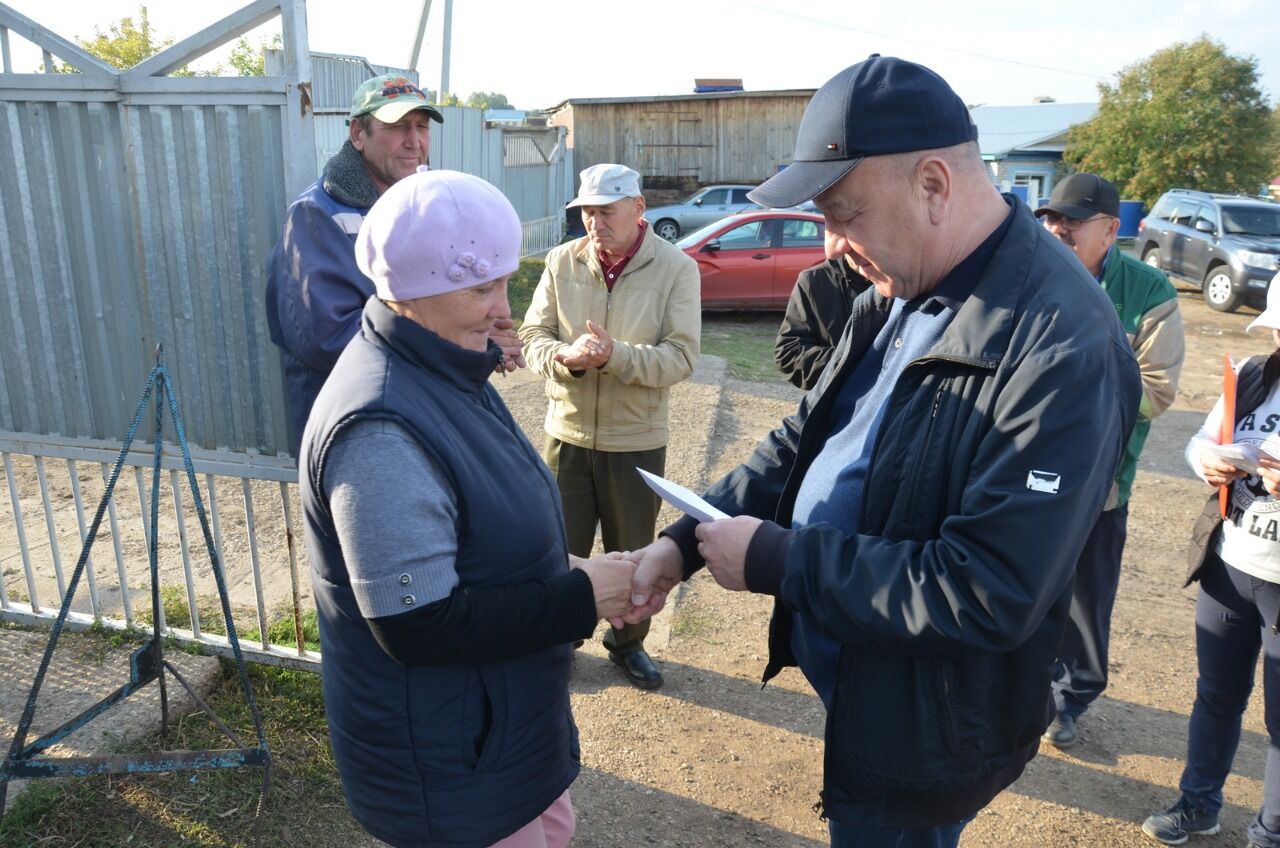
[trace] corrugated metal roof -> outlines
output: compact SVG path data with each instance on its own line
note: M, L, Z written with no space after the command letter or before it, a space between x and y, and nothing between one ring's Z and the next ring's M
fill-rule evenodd
M604 98L573 98L565 100L545 111L552 114L567 106L574 105L583 105L662 102L734 98L769 97L793 97L802 96L810 99L817 89L794 89L790 90L714 92L693 94Z
M1014 106L981 106L973 108L970 113L978 129L978 143L984 157L1001 158L1013 151L1046 142L1062 134L1072 126L1090 120L1097 112L1097 103L1040 103Z

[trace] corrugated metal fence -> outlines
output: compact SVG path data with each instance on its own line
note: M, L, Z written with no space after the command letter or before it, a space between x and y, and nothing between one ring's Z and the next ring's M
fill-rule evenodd
M0 336L0 430L99 439L119 438L160 343L182 394L193 444L274 454L288 445L278 356L269 341L263 307L263 260L278 237L285 203L314 177L314 153L307 98L304 0L261 0L129 71L112 69L0 4L0 23L81 69L75 74L0 74L0 210L0 267L8 331ZM282 76L247 78L167 77L163 73L277 15L283 15L285 37L301 48Z

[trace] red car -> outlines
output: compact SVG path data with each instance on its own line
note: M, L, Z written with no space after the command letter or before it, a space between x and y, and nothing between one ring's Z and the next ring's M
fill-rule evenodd
M697 262L701 278L702 307L712 309L784 309L800 272L824 259L824 224L820 215L796 211L766 210L733 215L697 230L675 243Z

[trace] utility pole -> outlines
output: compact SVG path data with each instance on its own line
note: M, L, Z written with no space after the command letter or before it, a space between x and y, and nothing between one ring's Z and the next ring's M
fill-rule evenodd
M436 102L443 102L443 98L449 93L449 79L451 44L452 14L453 0L445 0L444 23L442 42L442 62L441 79Z
M435 94L435 101L438 105L443 102L445 96L449 91L449 71L451 47L452 12L453 0L445 0L444 23L442 43L442 67L439 87ZM431 7L433 0L424 0L408 68L416 70L420 57Z
M416 70L420 55L431 6L431 0L424 0L410 59L406 67L412 70Z

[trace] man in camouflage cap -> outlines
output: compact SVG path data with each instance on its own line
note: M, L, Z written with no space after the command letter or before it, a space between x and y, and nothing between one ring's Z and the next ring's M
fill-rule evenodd
M356 266L354 242L367 211L390 186L428 163L432 121L443 124L443 115L410 78L394 73L374 77L361 84L354 94L348 118L349 137L340 150L327 162L320 179L303 192L287 210L282 235L268 261L266 304L271 340L282 349L294 455L314 400L342 350L357 331L363 306L374 290L373 284ZM507 322L494 335L506 354L502 367L511 370L523 364L518 340Z

